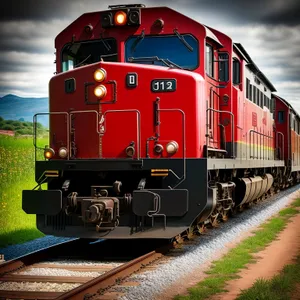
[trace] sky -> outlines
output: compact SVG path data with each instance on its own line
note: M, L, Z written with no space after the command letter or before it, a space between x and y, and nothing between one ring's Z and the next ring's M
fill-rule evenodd
M288 100L300 115L300 0L294 0L180 0L171 1L157 0L143 0L142 3L148 6L168 6L204 24L217 29L232 37L233 41L241 43L259 68L273 84L277 90L278 95ZM9 94L14 94L24 97L48 97L48 82L55 71L54 40L57 34L63 30L66 26L82 14L86 12L106 10L108 5L124 3L137 3L137 0L112 0L108 1L98 0L12 0L0 2L0 97Z

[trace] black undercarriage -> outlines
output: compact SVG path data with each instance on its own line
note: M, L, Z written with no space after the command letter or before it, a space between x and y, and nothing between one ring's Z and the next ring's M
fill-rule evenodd
M103 160L77 160L67 161L59 160L36 162L36 182L48 181L48 191L23 191L23 209L28 213L36 213L38 229L47 234L96 238L103 236L107 238L170 238L184 230L200 215L207 216L212 208L212 201L209 202L207 195L207 172L205 159L193 160L186 160L183 167L183 159L165 159L155 160L151 159L137 160Z
M37 215L37 228L46 234L61 236L73 236L87 238L171 238L179 234L191 226L207 222L214 223L221 219L226 219L228 215L235 207L244 205L263 197L275 187L280 188L279 179L284 177L282 168L264 168L252 170L246 169L208 170L208 159L172 159L110 160L106 159L88 160L60 160L36 161L36 180L39 185L38 189L23 191L23 208L25 212ZM48 185L48 190L41 190L41 185L45 181Z

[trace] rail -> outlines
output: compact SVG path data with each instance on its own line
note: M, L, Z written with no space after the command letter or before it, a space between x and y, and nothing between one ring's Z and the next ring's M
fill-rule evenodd
M207 108L206 111L206 121L207 119L206 126L206 145L207 145L206 149L207 153L206 152L206 157L208 157L208 152L209 136L210 122L208 121L209 119L209 113L210 111L218 113L226 113L230 115L231 117L231 154L231 158L235 158L235 154L234 137L234 115L233 113L229 111L219 110L211 108Z
M268 144L268 148L267 152L269 152L270 147L270 143L269 141L273 139L273 137L260 132L253 129L250 129L249 131L249 135L250 153L250 158L263 159L265 159L265 150L264 152L263 146L264 148L264 139L267 138ZM257 139L256 137L257 143L257 144L251 143L251 133L253 137L253 142L255 142L254 138L255 138L254 134L257 134ZM260 137L260 143L258 146L258 135ZM254 147L256 146L256 157L255 155L255 151ZM252 151L252 145L253 147L253 154ZM261 142L261 141L263 138L263 142ZM270 158L268 154L268 159ZM259 157L258 154L258 150L259 152ZM263 155L261 155L262 153L263 152Z
M163 256L164 250L160 251L162 252L153 251L132 260L101 275L78 287L67 292L56 298L56 300L74 299L90 299L94 297L99 292L103 291L113 285L122 278L126 278L126 277L142 268L144 266L162 257ZM166 246L165 251L168 251L169 247L168 249Z
M70 134L73 134L72 140L70 141L69 148L71 150L70 153L72 153L71 159L75 157L75 153L74 155L72 154L76 152L74 151L73 150L72 142L74 142L74 148L75 146L75 125L73 129L72 119L72 115L87 113L95 113L96 115L96 131L100 136L100 131L98 130L99 118L99 113L95 110L88 110L84 111L80 110L81 111L71 111L69 114L69 123L71 126L71 128L69 130ZM68 150L68 160L70 156L69 151ZM68 135L68 139L70 140L70 138Z
M220 96L213 88L212 86L210 89L210 94L209 98L210 100L209 107L214 109L214 96L215 96L218 98L219 104L220 102L221 97ZM209 117L210 129L212 129L214 117L212 112Z
M19 282L25 283L24 290L0 290L0 299L54 299L58 300L67 299L90 299L94 296L99 296L113 285L160 258L172 248L172 244L164 241L160 241L142 244L145 250L133 251L131 247L120 250L120 247L113 248L114 241L106 241L95 246L83 239L76 239L69 241L33 252L21 257L4 263L0 265L0 283ZM50 270L57 269L84 272L102 272L99 276L93 278L88 275L84 276L58 276L56 272L48 271L49 275L31 274L22 274L27 268L34 269L45 268ZM80 264L69 265L67 259L65 264L59 260L56 264L55 260L62 255L68 257L75 257L75 261L80 257L79 261L94 258L99 262L95 265L84 265ZM30 291L26 286L34 282L39 284L56 283L57 286L48 291ZM61 291L61 285L68 283L77 284L78 286L66 292ZM126 262L116 266L108 262L114 261L114 257L118 258L123 257ZM54 262L49 265L48 261L54 258Z
M169 188L173 189L180 185L186 178L186 141L185 130L186 132L185 124L186 120L185 119L185 114L183 110L174 108L175 109L158 109L159 112L170 112L175 111L181 113L182 117L182 134L183 152L183 175L180 177L175 174L176 173L172 171L172 173L179 179L179 183L178 181L175 186L171 187L169 185Z
M35 152L34 153L35 157L35 161L37 161L37 150L45 150L45 148L39 147L37 144L37 126L38 116L47 115L66 115L66 126L67 146L66 144L67 151L67 155L66 159L68 160L72 158L71 154L72 152L72 143L71 136L72 132L75 136L75 128L72 127L72 119L73 115L87 113L92 113L96 114L96 132L99 136L104 134L106 131L105 121L105 117L108 113L135 112L137 115L137 142L138 146L137 150L137 159L141 159L141 121L140 110L131 109L129 110L108 110L102 114L99 113L95 110L85 110L66 112L56 112L38 113L33 116L34 131L33 138L33 144L35 148ZM99 124L99 118L101 121L104 117L104 130L102 133L98 126Z
M37 149L42 150L46 149L44 148L39 147L36 145L37 141L36 142L37 135L37 117L40 115L66 115L67 119L67 124L66 128L67 134L67 150L68 154L67 156L68 160L70 156L70 152L69 143L70 143L69 139L70 135L69 118L69 114L66 112L48 112L46 113L38 113L33 116L33 144L35 148L35 154L34 152L35 157L35 161L36 161L37 155L36 151Z
M137 145L138 143L137 159L140 159L141 157L141 115L139 110L134 109L131 109L127 110L109 110L105 111L102 115L104 119L103 126L104 124L104 129L103 134L105 134L106 130L106 120L105 116L110 113L120 113L131 112L135 112L137 115Z
M279 141L279 134L282 138L282 148L281 146L282 150L282 159L284 159L284 134L281 132L276 132L276 149L277 149L279 148L278 143L279 145L278 139ZM278 158L281 159L281 156Z

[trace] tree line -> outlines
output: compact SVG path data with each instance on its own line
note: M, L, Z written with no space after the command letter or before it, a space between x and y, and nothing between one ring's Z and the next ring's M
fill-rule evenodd
M0 115L0 130L7 130L14 131L16 135L32 135L33 133L33 122L26 121L22 118L18 120L6 120L2 117ZM41 123L36 123L37 129L37 133L40 134L44 134L47 132L47 128L42 125Z

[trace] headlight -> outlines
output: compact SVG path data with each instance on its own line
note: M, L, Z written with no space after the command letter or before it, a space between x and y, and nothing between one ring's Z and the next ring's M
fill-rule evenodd
M58 152L59 156L62 158L66 158L68 153L67 149L65 147L61 147Z
M154 152L158 154L161 154L163 151L163 146L160 144L156 144L154 147Z
M172 141L170 142L166 145L166 149L167 153L171 154L175 154L178 150L179 147L177 142L176 141Z
M118 11L115 15L114 17L115 25L125 25L127 21L127 14L123 11Z
M94 73L94 79L99 82L101 82L105 80L106 78L106 72L105 70L101 68L102 69L97 69Z
M101 86L97 86L94 90L94 93L96 97L101 99L106 96L107 92L106 87L103 85L99 85Z
M55 151L51 148L45 148L44 152L44 156L46 159L50 159L55 155Z
M135 153L135 148L132 146L128 146L125 151L127 156L129 157L133 157Z

